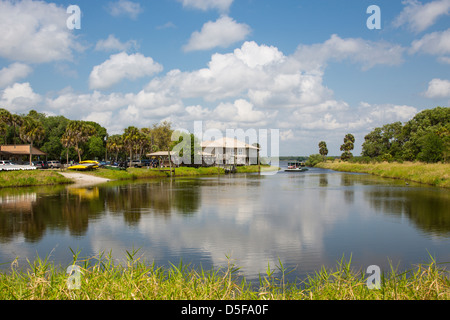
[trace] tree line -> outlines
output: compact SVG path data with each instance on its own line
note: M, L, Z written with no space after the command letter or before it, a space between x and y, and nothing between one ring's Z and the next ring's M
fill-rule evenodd
M71 120L61 116L51 116L31 110L28 114L14 114L3 108L0 108L0 135L2 139L2 144L31 144L46 153L49 160L63 160L67 163L71 160L80 161L90 159L112 159L116 161L127 159L141 159L149 152L153 152L170 149L172 132L171 123L166 121L146 128L139 128L132 126L124 129L122 134L109 135L106 129L94 121Z
M340 158L345 161L365 162L378 161L420 161L429 163L444 162L450 162L450 108L446 107L435 107L437 108L424 110L405 123L398 122L390 123L374 129L363 138L362 149L361 156L355 158L351 152L354 148L355 139L352 134L347 134L344 138L344 142L339 149L343 152ZM320 162L325 161L328 153L327 146L325 140L319 143L319 153L311 155L307 161L307 165L313 166Z

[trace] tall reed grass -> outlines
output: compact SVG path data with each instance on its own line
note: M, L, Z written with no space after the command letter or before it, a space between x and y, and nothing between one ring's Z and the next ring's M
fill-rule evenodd
M338 161L328 162L316 164L316 167L324 168L339 171L350 172L367 173L383 177L399 179L441 187L450 188L450 164L446 163L436 163L432 164L416 162L411 162L397 163L393 162L373 163L353 163Z
M286 279L290 271L285 268L280 261L276 269L267 268L266 274L260 276L258 284L249 282L239 275L239 269L229 258L227 267L217 269L207 270L180 263L176 265L172 264L168 268L158 267L153 263L146 263L142 256L138 256L138 249L127 253L126 258L122 263L115 261L110 254L101 253L91 258L80 259L77 252L73 252L73 265L79 266L80 278L79 289L69 289L68 282L69 275L66 268L56 267L47 258L30 261L25 269L20 269L16 260L12 262L10 270L0 273L0 299L5 300L446 300L450 299L450 286L449 273L443 265L439 264L433 259L427 264L421 264L410 270L399 272L392 266L390 271L382 274L380 289L368 289L364 272L354 270L351 265L351 261L342 260L337 262L337 267L333 269L323 268L310 275L305 279L289 283Z

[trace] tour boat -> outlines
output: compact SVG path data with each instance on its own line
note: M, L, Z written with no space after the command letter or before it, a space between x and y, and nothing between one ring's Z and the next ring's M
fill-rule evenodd
M305 168L305 164L301 162L295 161L291 162L288 162L288 168L284 170L287 172L303 172L308 170L309 169Z

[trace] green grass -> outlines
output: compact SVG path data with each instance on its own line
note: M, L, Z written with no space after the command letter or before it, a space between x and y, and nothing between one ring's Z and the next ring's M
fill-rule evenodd
M0 171L0 188L11 187L18 187L39 186L48 185L67 184L72 182L71 180L66 178L59 174L55 171L45 170L35 170L31 171Z
M115 180L128 180L152 178L170 177L170 171L161 171L158 169L136 168L130 168L121 171L105 169L100 168L96 170L86 172L86 174L90 174L99 177ZM200 176L223 175L225 172L223 168L211 167L202 167L198 168L184 167L175 168L174 177L189 177ZM258 172L258 166L240 166L236 168L238 173L253 173ZM277 167L265 166L261 166L261 171L270 171L277 170ZM169 168L165 168L165 170L169 170Z
M400 273L392 267L390 271L381 275L381 289L368 289L364 272L354 270L349 262L342 259L335 269L322 269L302 280L291 283L285 280L288 272L281 263L273 270L268 266L266 274L261 275L258 283L253 284L239 276L239 269L230 260L227 267L209 270L194 268L181 262L177 265L171 265L167 268L158 267L153 263L148 263L137 255L138 251L127 252L126 258L122 263L118 263L108 254L101 253L97 256L85 259L79 259L78 254L73 252L73 263L80 267L79 289L69 289L67 268L56 267L46 259L37 258L33 261L28 261L28 268L20 269L16 259L11 265L11 269L0 273L0 300L7 300L446 300L450 299L450 283L447 271L432 259L430 263L418 265L413 269Z
M399 179L441 187L450 188L450 164L444 164L440 163L432 164L416 162L392 163L385 162L381 163L371 163L367 164L359 163L353 163L337 161L331 162L329 161L324 163L319 163L316 167L329 169L346 172L352 172L367 173L383 177Z
M255 173L259 172L259 169L257 165L252 165L254 166L239 166L235 169L237 169L237 173ZM277 171L281 168L278 167L266 165L261 165L260 168L261 172L266 172Z

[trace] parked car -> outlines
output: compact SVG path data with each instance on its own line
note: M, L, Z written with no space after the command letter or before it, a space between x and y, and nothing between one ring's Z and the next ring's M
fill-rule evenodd
M51 168L61 168L62 166L60 162L61 161L51 160L53 161L48 161L48 166Z
M131 163L133 167L137 168L141 168L143 165L141 161L139 160L132 160L132 163Z
M47 161L36 161L34 162L31 163L37 168L40 169L48 169L49 167Z
M7 160L0 160L0 165L13 165L13 163L11 161Z

